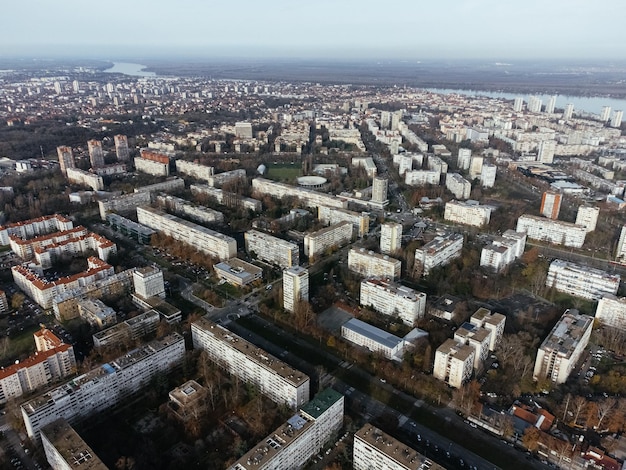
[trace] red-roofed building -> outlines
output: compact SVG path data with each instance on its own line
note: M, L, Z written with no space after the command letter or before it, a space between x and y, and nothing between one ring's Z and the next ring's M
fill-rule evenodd
M622 467L617 460L607 456L603 451L599 449L594 447L590 447L587 452L583 454L583 458L587 460L593 461L596 465L601 467L605 470L621 470Z
M38 352L43 352L59 347L63 344L63 341L46 328L42 326L42 329L34 333L34 337L36 348Z

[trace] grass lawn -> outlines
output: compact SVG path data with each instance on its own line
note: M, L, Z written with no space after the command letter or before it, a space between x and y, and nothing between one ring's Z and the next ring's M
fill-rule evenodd
M268 171L267 173L267 177L272 180L279 181L292 181L296 178L302 175L302 170L300 162L295 162L292 164L286 164L282 163L278 164L269 163L267 166Z

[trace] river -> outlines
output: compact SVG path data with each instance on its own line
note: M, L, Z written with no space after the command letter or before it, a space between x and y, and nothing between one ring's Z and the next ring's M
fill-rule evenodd
M147 68L145 65L135 63L119 62L114 62L112 67L103 71L106 73L117 73L131 76L150 77L156 77L156 73L147 71L144 70Z

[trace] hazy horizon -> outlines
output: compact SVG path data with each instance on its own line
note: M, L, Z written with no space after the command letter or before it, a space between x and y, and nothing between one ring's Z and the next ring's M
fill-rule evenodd
M172 4L160 0L110 1L98 9L88 2L69 0L61 2L34 0L34 2L11 2L3 7L4 23L0 29L0 58L29 57L123 59L157 58L236 59L416 60L549 60L626 61L626 42L621 23L626 14L626 4L617 0L599 0L593 4L580 0L529 1L514 4L497 0L446 0L426 3L403 0L385 2L346 0L339 2L323 0L307 4L284 0L263 3L250 0L240 0L236 5L185 0Z

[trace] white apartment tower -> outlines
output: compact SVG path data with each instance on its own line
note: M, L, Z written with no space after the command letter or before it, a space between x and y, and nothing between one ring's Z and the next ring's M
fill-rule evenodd
M304 238L304 254L310 258L313 258L330 250L349 244L352 238L354 228L351 222L346 221L342 221L330 226L311 233L307 233Z
M375 203L381 204L385 204L388 200L387 191L388 193L388 179L380 177L374 177L372 185L372 196L371 201Z
M533 95L529 97L527 108L529 112L538 113L541 111L542 104L542 100L536 96Z
M114 141L117 159L119 161L130 161L130 156L127 137L124 135L114 135Z
M165 298L165 289L164 284L163 273L160 269L150 266L148 267L138 268L133 273L133 281L135 293L144 299L154 297Z
M617 297L613 295L607 295L602 298L599 301L596 309L595 318L604 324L610 327L626 331L626 297Z
M300 266L295 266L284 270L283 273L283 305L284 309L290 312L294 313L299 303L300 302L309 302L309 274L308 270Z
M600 211L599 207L581 205L578 209L575 225L579 225L584 226L587 232L591 232L595 230Z
M415 250L415 262L414 269L417 274L427 276L432 269L438 266L442 266L447 264L452 260L460 256L462 251L464 238L462 234L455 233L445 235L436 237L430 242Z
M254 230L249 230L244 234L245 246L246 250L249 254L254 253L258 259L286 268L299 265L299 247L294 243Z
M620 274L610 274L602 270L576 264L558 259L555 259L550 265L546 281L546 286L568 294L574 296L596 301L606 295L616 295L619 288L620 282Z
M469 199L471 192L471 183L467 180L457 173L448 173L446 176L446 188L454 195L456 199Z
M554 220L558 219L559 214L560 210L562 197L560 193L550 192L552 191L547 191L543 193L541 204L540 213L546 217Z
M87 141L91 167L94 168L98 168L104 166L104 155L102 147L102 142L96 139Z
M574 106L572 103L568 103L565 108L563 115L563 119L566 120L571 120L573 115Z
M607 123L609 120L611 116L611 107L609 106L604 106L602 109L600 116L600 119L603 123Z
M626 225L624 225L621 230L619 240L617 246L615 257L616 261L623 263L626 261Z
M380 249L381 253L386 254L393 254L401 248L402 232L402 224L388 222L382 224L381 228Z
M459 388L470 379L474 368L475 348L469 345L459 343L453 339L447 339L436 351L434 364L433 375L436 379L443 381L452 387Z
M470 166L472 155L471 149L463 148L459 148L457 160L457 167L463 170L468 170Z
M543 140L539 142L538 149L537 161L543 163L552 164L554 159L554 155L556 150L556 140Z
M360 298L361 305L371 307L375 310L386 315L397 316L407 325L412 326L416 320L424 316L426 304L426 294L414 290L397 283L393 283L386 280L373 278L361 281Z
M545 113L549 114L553 114L555 109L556 103L556 99L557 99L556 95L552 95L554 96L551 96L545 108Z
M611 121L610 126L614 128L619 128L621 125L623 117L623 111L621 110L615 110L613 114Z
M481 186L484 188L490 188L494 187L497 173L497 166L490 164L483 164L482 171L480 177Z
M401 261L386 255L379 254L372 251L367 251L363 248L358 249L352 248L348 254L348 268L352 271L357 273L365 277L378 277L389 278L393 280L400 277L401 273Z
M518 113L522 111L524 100L523 102L523 98L519 97L516 97L514 101L513 108L514 112L518 112Z

